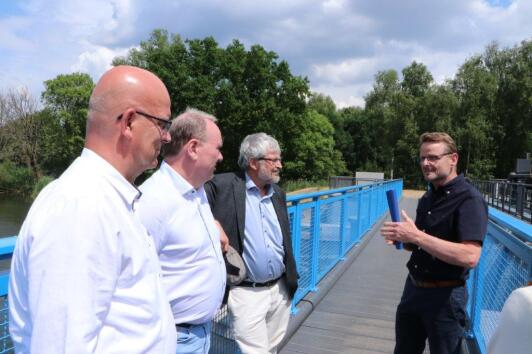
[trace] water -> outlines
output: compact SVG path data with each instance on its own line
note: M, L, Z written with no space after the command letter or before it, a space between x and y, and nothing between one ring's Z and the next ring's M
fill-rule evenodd
M17 235L32 202L19 198L13 197L5 197L0 195L0 237L14 236Z

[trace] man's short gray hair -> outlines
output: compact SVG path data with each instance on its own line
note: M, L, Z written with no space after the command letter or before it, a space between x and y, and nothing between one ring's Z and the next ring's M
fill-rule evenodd
M209 120L215 123L217 122L217 118L212 115L193 108L187 108L186 111L181 114L174 119L169 130L171 138L170 142L162 146L162 157L177 155L186 143L192 139L197 139L202 141L206 141L206 121Z
M242 170L246 170L248 168L250 160L265 157L265 155L272 151L280 153L281 152L279 144L276 139L269 135L261 132L262 133L257 133L246 136L242 142L240 148L240 156L239 154L238 164Z

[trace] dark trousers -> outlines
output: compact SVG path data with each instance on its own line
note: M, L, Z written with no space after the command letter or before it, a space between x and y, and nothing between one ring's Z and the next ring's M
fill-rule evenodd
M467 290L465 286L450 288L418 288L407 278L400 304L398 306L396 316L396 345L394 354L421 354L424 350L427 337L431 354L461 354L461 344L464 333L466 318L465 308L467 300Z

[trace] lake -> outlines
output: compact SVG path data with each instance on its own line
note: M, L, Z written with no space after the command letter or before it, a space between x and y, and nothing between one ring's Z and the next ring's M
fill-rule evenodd
M20 198L0 196L0 237L14 236L17 235L32 202Z

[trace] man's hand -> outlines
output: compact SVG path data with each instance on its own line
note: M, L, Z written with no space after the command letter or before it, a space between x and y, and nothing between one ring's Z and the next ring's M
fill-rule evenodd
M380 231L382 236L384 237L387 244L393 244L395 240L396 242L409 243L417 244L421 234L419 230L416 226L413 220L408 216L404 210L401 211L402 219L405 221L399 222L385 222L382 227Z
M229 240L223 228L220 223L216 220L215 219L215 223L219 231L220 235L220 240L222 252L225 253L228 251L229 244Z

